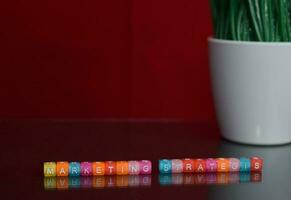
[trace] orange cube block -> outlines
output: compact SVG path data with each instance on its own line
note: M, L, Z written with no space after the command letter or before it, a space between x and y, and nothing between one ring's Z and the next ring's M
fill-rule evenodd
M193 173L194 171L194 163L193 159L183 159L183 172L186 173Z
M256 172L261 172L263 168L263 159L262 159L258 157L252 157L251 159L250 157L251 163L251 171Z
M103 162L93 162L92 164L93 172L93 176L103 176L105 173L105 163Z
M56 167L56 172L57 176L68 176L69 172L69 163L66 161L59 161L61 162L57 162Z
M105 164L105 174L108 175L115 175L116 173L116 162L112 161L106 161Z
M217 161L217 172L229 172L230 170L230 163L229 159L223 158L218 158Z
M205 173L206 171L206 161L203 159L194 159L194 172L199 173Z
M116 174L119 175L128 175L129 170L128 169L128 162L126 161L117 161L116 164Z

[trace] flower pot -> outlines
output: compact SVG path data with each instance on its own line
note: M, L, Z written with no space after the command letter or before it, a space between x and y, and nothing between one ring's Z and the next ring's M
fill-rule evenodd
M232 141L249 144L262 145L273 145L291 143L291 43L278 43L248 42L232 41L209 38L209 53L213 94L218 121L221 131L223 137Z

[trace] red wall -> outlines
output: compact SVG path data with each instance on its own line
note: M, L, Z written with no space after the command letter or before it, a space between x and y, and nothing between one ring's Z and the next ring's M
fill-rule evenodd
M64 0L34 0L22 1L10 0L1 3L0 12L0 65L1 69L0 78L0 117L32 117L125 118L174 118L204 121L212 120L214 115L210 87L207 60L207 46L206 39L211 33L210 15L207 1L179 0L101 0L74 1Z

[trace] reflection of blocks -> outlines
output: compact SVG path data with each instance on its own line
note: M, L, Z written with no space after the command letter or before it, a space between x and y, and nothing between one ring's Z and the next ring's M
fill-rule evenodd
M159 181L160 185L171 185L172 183L172 174L160 174L159 177Z
M64 190L69 188L69 182L68 177L57 177L57 189Z
M69 188L74 188L75 189L80 188L80 177L69 177Z
M140 176L139 177L139 184L142 186L150 186L151 184L151 175L142 175Z
M159 172L164 174L167 173L171 173L172 171L172 165L171 160L163 159L164 160L159 160Z
M62 162L57 162L56 166L56 170L57 176L68 176L69 172L69 163L65 161L60 161Z
M228 184L229 180L228 177L229 179L229 174L227 173L218 173L217 176L217 184Z
M80 163L76 162L70 162L69 165L69 175L72 176L80 176L80 170L81 172Z
M56 176L56 163L54 162L44 162L44 176L47 177Z
M240 172L250 172L251 164L250 159L246 158L240 158Z
M131 187L135 187L139 186L140 182L140 177L137 175L132 175L128 177L128 186Z
M261 182L262 180L262 173L258 172L253 172L255 173L251 173L251 182Z
M179 159L173 159L172 162L172 173L182 173L183 171L183 161Z
M45 177L44 180L44 188L47 189L56 189L56 177Z
M93 187L96 188L104 188L105 186L105 177L103 176L95 176L97 177L93 177Z
M181 174L172 174L172 184L175 185L182 185L183 183L183 174L179 173Z
M93 186L93 182L92 177L86 176L82 176L84 177L80 177L80 184L81 188L91 188Z
M129 182L128 177L127 175L123 175L119 176L116 176L116 186L119 187L128 187Z
M251 181L250 173L240 173L240 182L250 182L250 179Z

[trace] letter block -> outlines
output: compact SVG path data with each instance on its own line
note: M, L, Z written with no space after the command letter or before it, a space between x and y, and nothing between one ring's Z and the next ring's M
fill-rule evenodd
M68 176L69 174L69 163L66 161L59 161L61 162L57 162L56 166L56 170L57 176Z
M263 159L262 159L258 157L252 157L251 160L251 171L256 172L261 172L263 168Z
M52 177L56 176L56 163L54 162L44 162L44 176L47 177Z
M159 172L163 174L170 173L172 173L172 165L171 160L163 159L164 160L159 160Z

